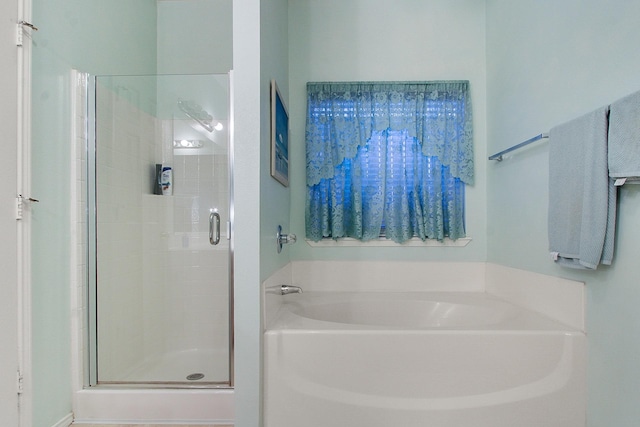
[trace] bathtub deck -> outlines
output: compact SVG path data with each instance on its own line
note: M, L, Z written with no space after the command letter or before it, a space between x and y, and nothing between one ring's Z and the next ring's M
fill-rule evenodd
M475 292L308 292L307 293L286 295L284 301L277 314L272 318L267 327L267 331L367 331L371 332L392 331L428 331L442 333L457 331L465 332L474 331L478 332L485 331L492 333L517 331L528 332L546 331L551 333L580 332L573 328L543 315L514 305L506 301L486 293Z

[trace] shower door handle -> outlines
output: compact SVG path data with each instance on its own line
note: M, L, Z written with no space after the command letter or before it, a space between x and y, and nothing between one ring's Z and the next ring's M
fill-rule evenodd
M209 240L211 245L217 245L220 241L220 217L219 213L215 212L211 212L209 219Z

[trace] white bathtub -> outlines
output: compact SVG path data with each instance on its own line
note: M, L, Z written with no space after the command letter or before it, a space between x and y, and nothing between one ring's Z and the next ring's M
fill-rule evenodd
M585 423L585 337L583 333L543 316L482 293L407 292L343 293L306 292L282 297L284 302L269 324L265 334L265 427L324 427L328 426L363 427L389 426L416 427L513 427L583 427Z

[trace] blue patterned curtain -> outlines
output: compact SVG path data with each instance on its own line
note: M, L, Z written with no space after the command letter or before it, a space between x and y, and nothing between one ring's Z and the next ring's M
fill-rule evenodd
M467 81L442 82L336 83L307 83L308 111L306 129L307 182L306 237L316 242L325 237L350 237L365 241L378 238L382 232L386 237L400 243L415 236L424 239L464 238L464 185L473 183L473 154L471 106Z

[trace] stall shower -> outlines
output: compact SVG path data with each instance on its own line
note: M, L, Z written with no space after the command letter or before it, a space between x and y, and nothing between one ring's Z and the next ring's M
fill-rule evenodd
M233 386L232 263L233 200L230 181L232 166L229 145L229 76L225 75L92 76L87 78L86 206L87 302L87 339L85 387L119 387L224 388Z

